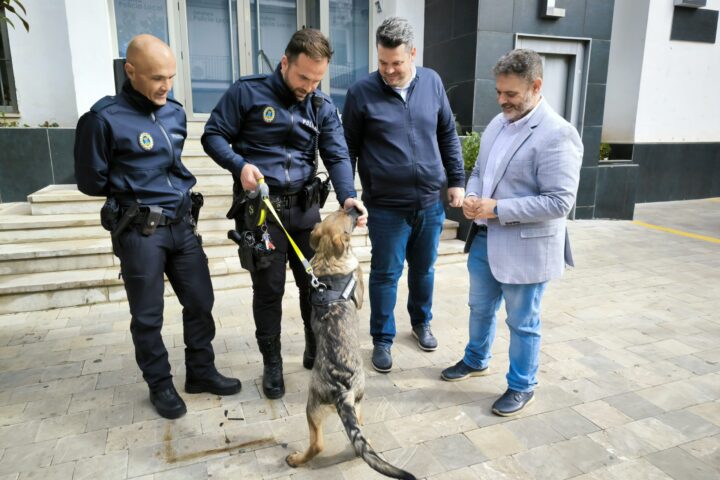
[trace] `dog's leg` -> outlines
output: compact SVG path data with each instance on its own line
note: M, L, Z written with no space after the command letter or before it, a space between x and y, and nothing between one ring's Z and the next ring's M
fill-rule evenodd
M304 453L296 452L286 457L287 464L292 467L297 467L311 460L324 449L324 440L322 428L323 421L328 411L321 405L316 405L311 410L310 405L315 404L309 399L308 404L307 418L310 437L310 443L307 449Z
M359 425L364 425L364 419L363 414L362 405L360 400L357 400L354 405Z

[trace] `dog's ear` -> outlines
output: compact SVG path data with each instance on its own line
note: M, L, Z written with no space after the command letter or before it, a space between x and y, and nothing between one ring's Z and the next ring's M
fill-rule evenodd
M322 235L322 224L317 222L311 233L309 241L310 247L315 251L317 251L319 244L320 239Z
M350 235L344 232L340 233L335 233L332 237L332 243L333 253L336 258L341 258L345 252L349 243L350 239Z

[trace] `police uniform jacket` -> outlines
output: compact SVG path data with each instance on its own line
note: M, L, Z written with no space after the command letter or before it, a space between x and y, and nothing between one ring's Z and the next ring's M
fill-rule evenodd
M165 105L159 107L131 87L130 81L126 81L119 95L104 97L78 120L75 143L75 174L79 190L87 195L113 197L125 208L136 202L142 205L153 205L162 207L164 215L172 219L182 218L189 210L190 204L189 192L196 182L195 178L181 162L181 153L187 133L185 113L181 103L169 98Z
M308 95L300 102L286 85L279 67L271 75L254 75L241 78L227 90L211 114L202 137L202 144L209 156L239 179L242 168L249 162L259 168L272 192L291 194L300 190L313 177L315 148L317 142L323 162L327 168L341 206L347 198L356 196L351 165L338 113L331 99L320 91ZM316 115L312 99L314 95L320 97L322 101Z

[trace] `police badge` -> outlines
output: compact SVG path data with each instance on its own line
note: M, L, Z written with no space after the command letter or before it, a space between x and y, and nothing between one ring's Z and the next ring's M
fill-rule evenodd
M275 109L271 106L267 106L263 111L263 120L267 123L271 123L275 118L276 114Z
M143 132L138 136L139 144L144 150L149 151L153 148L154 144L153 138L150 134L146 132Z

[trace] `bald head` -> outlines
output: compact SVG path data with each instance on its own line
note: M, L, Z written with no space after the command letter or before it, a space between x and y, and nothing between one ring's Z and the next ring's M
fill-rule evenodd
M125 71L134 89L142 94L157 105L164 105L167 100L167 96L172 87L173 80L176 73L176 61L171 49L165 42L149 34L142 34L133 38L127 46Z

